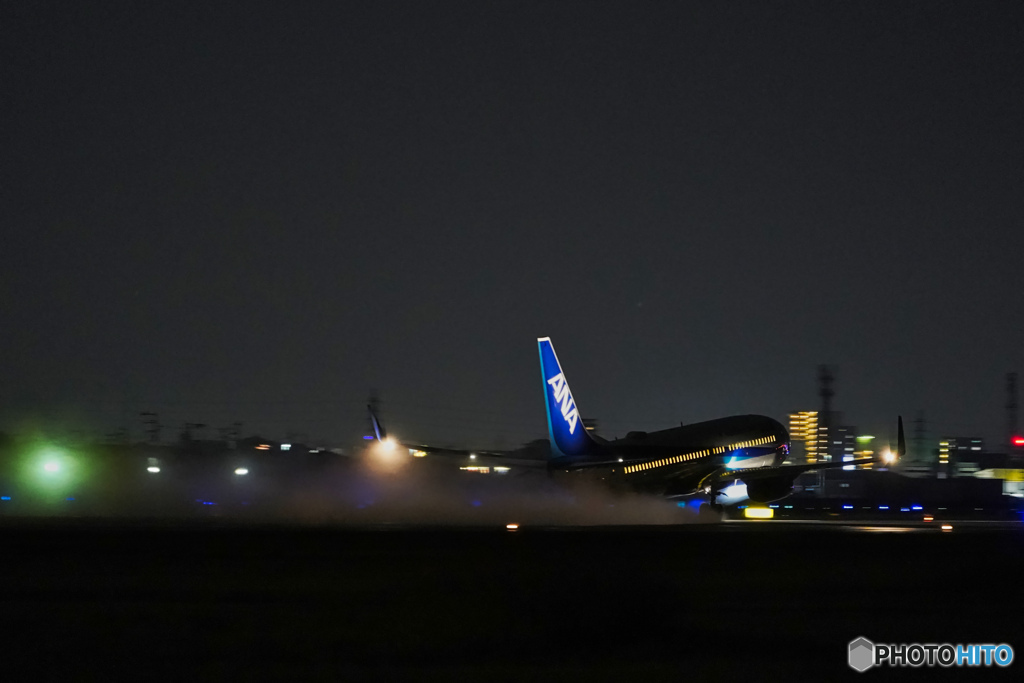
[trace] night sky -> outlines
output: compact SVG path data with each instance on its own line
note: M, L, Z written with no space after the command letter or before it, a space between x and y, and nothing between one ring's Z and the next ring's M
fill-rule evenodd
M750 411L784 420L790 409L816 409L816 365L837 365L835 407L862 430L888 437L898 412L910 420L923 410L931 432L1004 437L1004 373L1024 369L1024 5L1018 3L475 2L165 3L4 2L0 7L0 288L0 427L16 431L32 425L103 433L124 425L140 436L139 410L157 410L171 435L186 419L218 426L241 419L245 432L281 437L290 431L343 442L362 432L367 394L378 391L389 426L402 437L508 447L546 434L535 338L551 335L584 416L598 418L606 437Z

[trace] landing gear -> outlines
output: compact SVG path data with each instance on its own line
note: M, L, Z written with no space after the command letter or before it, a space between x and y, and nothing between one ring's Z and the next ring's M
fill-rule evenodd
M724 506L716 502L721 492L719 483L715 477L709 477L710 483L703 489L709 498L709 502L701 506L698 510L698 516L701 521L710 522L721 522L723 518Z
M701 505L698 510L698 518L703 521L712 522L720 522L722 519L724 509L722 505L715 503L706 503L708 504Z

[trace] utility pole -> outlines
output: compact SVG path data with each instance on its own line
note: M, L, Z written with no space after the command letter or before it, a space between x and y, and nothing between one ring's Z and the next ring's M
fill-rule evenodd
M160 434L162 428L159 422L157 413L153 412L140 412L139 414L143 419L144 430L151 444L155 444L159 442Z
M1007 432L1006 437L1010 452L1014 451L1014 437L1019 436L1017 419L1018 415L1018 403L1017 372L1011 372L1006 374L1006 387L1007 395L1006 406Z
M926 423L924 411L919 411L917 416L914 421L914 435L913 439L914 447L914 455L910 460L917 462L927 459L925 440Z

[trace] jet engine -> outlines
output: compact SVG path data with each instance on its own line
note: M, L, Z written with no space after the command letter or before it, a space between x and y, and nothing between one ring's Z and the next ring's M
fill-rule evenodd
M791 494L793 485L793 479L789 477L783 478L758 479L747 483L747 494L750 500L756 503L768 503L785 497Z

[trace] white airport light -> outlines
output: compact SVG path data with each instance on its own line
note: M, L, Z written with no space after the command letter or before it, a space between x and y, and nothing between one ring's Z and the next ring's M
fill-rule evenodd
M234 470L234 474L237 475L246 475L250 472L247 468L243 467L239 467Z
M945 525L941 525L941 530L944 532L949 532L953 530L953 526L952 525L944 524Z
M477 456L475 455L477 454L470 454L469 458L472 460L475 460Z
M51 473L59 472L60 467L58 463L51 461L45 463L43 467L44 471Z
M281 451L289 451L291 448L291 444L289 443L282 443L280 447Z
M147 468L147 472L152 473L158 473L162 470L157 466L150 466L148 467Z

